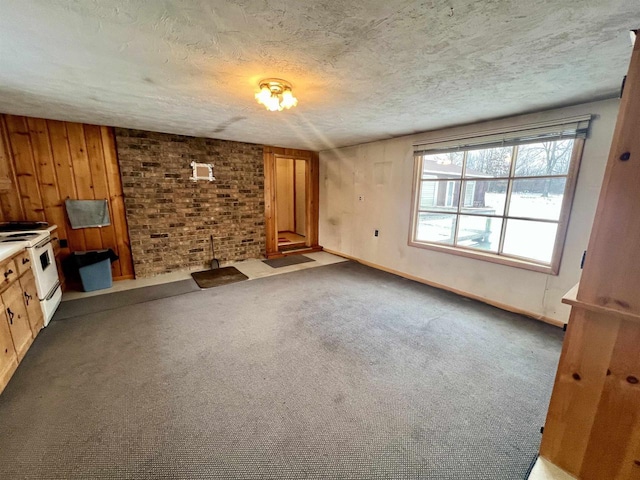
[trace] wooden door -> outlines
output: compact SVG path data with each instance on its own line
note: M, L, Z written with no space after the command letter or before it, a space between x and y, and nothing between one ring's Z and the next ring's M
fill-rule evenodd
M20 278L20 282L24 303L26 308L33 337L35 338L44 325L44 317L37 294L35 279L31 270L30 270Z
M319 161L317 153L311 151L264 146L265 195L265 219L266 241L266 257L271 258L283 257L286 253L280 252L278 246L278 219L276 191L277 185L276 163L279 158L284 158L304 160L306 164L305 213L305 232L307 252L323 250L318 242L319 194ZM300 250L295 253L302 253Z
M279 232L293 232L295 228L294 205L294 160L289 158L276 158L276 191L277 213L277 223Z
M26 308L23 299L23 292L19 282L14 282L2 295L2 300L4 304L5 310L18 359L18 361L21 361L33 340L32 332Z
M18 365L18 358L14 347L10 328L5 314L5 310L3 307L0 313L0 392L2 392Z

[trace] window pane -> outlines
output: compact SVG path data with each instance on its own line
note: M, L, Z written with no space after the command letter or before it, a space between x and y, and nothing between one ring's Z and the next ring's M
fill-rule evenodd
M574 140L562 140L558 141L546 142L520 145L518 149L515 171L516 176L564 175L568 173L570 163Z
M460 195L460 181L449 180L447 181L425 181L421 182L420 202L419 208L421 210L457 211L459 195Z
M457 245L468 247L481 249L486 251L497 252L499 245L502 223L502 219L498 218L470 216L461 215L459 218L460 223L458 232Z
M557 229L558 224L531 221L508 219L506 226L505 238L503 248L503 253L531 259L545 263L550 264L552 257Z
M473 150L468 151L466 168L465 173L465 177L505 177L509 176L513 147L501 147L497 148L493 148Z
M428 155L423 156L422 169L422 178L425 179L450 178L460 178L462 175L462 169L464 154L463 152L452 152L448 153Z
M416 241L434 242L448 244L453 244L453 239L455 232L456 215L452 214L424 213L419 213L418 223L416 233Z
M559 220L561 212L566 182L566 178L542 178L538 179L514 180L513 185L509 208L509 216L514 216L532 218L555 220Z
M508 181L504 180L495 180L491 181L485 180L474 180L472 181L463 181L464 189L462 207L462 211L466 213L470 213L490 215L503 215L504 213Z

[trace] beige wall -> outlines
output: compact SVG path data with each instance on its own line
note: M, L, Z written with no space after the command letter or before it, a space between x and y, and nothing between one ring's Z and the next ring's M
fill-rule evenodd
M540 316L562 321L567 321L569 308L560 302L561 298L579 279L581 256L587 245L615 123L619 100L608 100L508 119L408 136L320 153L320 217L319 228L320 242L325 248L433 282ZM418 141L513 125L519 125L579 115L588 113L594 114L590 136L586 141L560 272L554 276L434 251L408 246L413 173L412 143ZM374 236L374 229L380 229L379 237Z

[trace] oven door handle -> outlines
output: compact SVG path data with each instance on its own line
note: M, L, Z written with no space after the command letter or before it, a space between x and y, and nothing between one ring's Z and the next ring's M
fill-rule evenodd
M58 288L60 288L60 282L58 281L57 280L54 286L46 296L44 300L45 301L47 301L54 297Z
M34 246L34 248L42 248L46 246L51 243L51 238L49 237Z

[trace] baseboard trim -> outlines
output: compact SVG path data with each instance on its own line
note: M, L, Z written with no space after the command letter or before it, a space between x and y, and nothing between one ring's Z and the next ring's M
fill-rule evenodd
M113 277L112 281L117 281L126 280L135 279L135 275L131 274L132 275L124 275L116 277Z
M397 270L386 267L366 260L326 248L323 250L329 253L349 259L370 267L436 288L448 291L464 297L478 301L501 309L507 311L525 316L562 328L566 322L561 321L553 318L537 314L523 309L499 302L467 292L435 282Z

